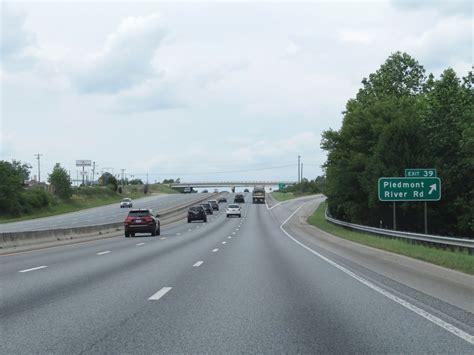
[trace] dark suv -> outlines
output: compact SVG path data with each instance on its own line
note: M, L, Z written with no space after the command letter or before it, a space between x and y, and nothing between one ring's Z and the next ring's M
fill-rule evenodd
M204 209L206 214L208 215L212 215L213 213L213 209L210 203L203 203L199 206L202 206Z
M208 203L211 204L212 207L214 211L218 211L219 210L219 206L217 201L215 200L209 200Z
M129 211L128 215L124 222L125 237L135 236L135 233L151 233L152 236L160 235L160 224L159 215L153 215L153 211L150 209L138 209Z
M187 220L188 218L188 223L190 223L195 220L200 220L204 222L207 222L207 216L206 212L203 207L204 206L193 206L188 209L188 215Z
M243 195L241 194L237 194L234 199L234 203L245 203L245 200Z

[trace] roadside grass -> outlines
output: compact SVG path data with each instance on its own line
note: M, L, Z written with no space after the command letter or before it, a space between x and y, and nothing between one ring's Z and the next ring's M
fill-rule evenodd
M4 216L0 217L0 224L5 223L15 222L51 216L73 212L85 209L103 206L110 204L117 204L125 197L136 199L148 196L143 193L143 185L128 185L123 187L122 194L114 193L102 193L94 195L73 195L71 199L67 200L64 200L53 198L49 206L38 210L32 213L18 217L14 217ZM150 184L150 192L155 193L178 193L166 185L158 184Z
M282 192L274 191L276 192L272 192L271 194L274 199L278 201L285 201L296 198L306 196L313 195L310 193L303 194L305 193L299 194L291 192Z
M432 263L437 265L456 270L469 274L474 274L474 256L469 255L466 251L452 251L427 247L427 246L411 244L402 240L385 238L371 234L354 231L338 226L326 221L324 214L325 214L326 202L323 202L308 220L309 223L335 236L376 248L410 257Z

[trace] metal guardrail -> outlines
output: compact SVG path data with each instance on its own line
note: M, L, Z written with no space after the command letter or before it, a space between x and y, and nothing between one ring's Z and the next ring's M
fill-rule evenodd
M453 238L449 237L416 233L397 231L384 229L349 223L335 219L328 214L328 210L326 207L325 214L326 220L337 225L353 229L383 236L400 238L419 242L430 245L437 245L446 248L447 246L451 247L466 248L470 255L474 255L474 239Z

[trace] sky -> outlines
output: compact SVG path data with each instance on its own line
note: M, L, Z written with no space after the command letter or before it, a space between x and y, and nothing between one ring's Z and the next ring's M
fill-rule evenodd
M138 2L1 2L0 65L0 160L19 160L33 165L32 176L37 174L36 154L41 153L41 179L45 180L56 162L68 169L74 179L77 175L76 159L96 161L96 172L108 171L144 179L147 173L151 182L180 177L181 181L280 180L293 181L297 180L297 158L299 154L304 165L303 175L310 179L322 174L326 153L319 148L323 130L340 128L346 102L355 96L363 78L375 71L395 51L404 51L417 59L427 72L438 76L450 66L462 77L472 68L473 49L472 36L473 25L472 6L470 1L386 1L241 2Z

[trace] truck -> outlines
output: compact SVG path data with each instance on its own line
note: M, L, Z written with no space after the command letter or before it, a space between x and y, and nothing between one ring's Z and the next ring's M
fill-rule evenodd
M257 203L265 203L265 188L262 186L255 186L252 193L252 201L254 204Z

